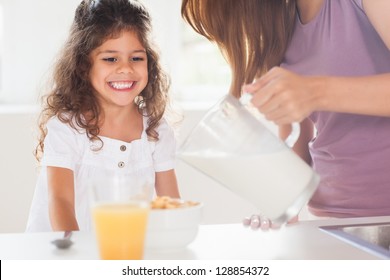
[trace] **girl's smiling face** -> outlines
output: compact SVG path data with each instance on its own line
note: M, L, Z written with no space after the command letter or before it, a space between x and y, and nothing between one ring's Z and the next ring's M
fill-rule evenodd
M135 32L128 31L124 31L116 38L106 40L103 44L92 51L91 56L92 66L89 75L91 83L98 95L99 101L102 107L105 108L113 106L122 107L134 106L134 100L142 91L146 87L148 80L147 55L146 51Z

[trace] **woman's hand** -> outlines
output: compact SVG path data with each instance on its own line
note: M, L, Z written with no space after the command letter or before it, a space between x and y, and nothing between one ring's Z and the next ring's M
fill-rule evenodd
M249 217L245 217L243 221L243 225L246 227L250 227L251 229L255 230L262 229L260 230L266 231L270 229L279 229L281 225L274 223L269 219L261 215L256 215L256 214ZM297 216L288 221L288 224L294 223L298 221L298 216Z
M251 84L243 86L243 92L247 92L253 94L252 102L267 119L274 122L279 125L295 122L300 122L318 108L319 96L319 88L321 87L322 79L314 77L301 76L280 67L275 67L260 78L256 80Z
M244 226L249 227L254 230L260 229L264 231L266 231L273 227L272 221L267 218L263 216L259 215L252 215L252 216L244 218L243 223Z

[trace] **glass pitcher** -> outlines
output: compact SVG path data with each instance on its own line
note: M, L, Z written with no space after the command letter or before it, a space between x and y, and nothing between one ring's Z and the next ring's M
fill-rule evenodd
M264 119L257 109L231 95L227 95L220 102L210 109L185 140L179 150L179 158L223 185L237 195L252 203L259 211L263 215L270 219L275 223L282 224L298 214L301 209L311 197L316 189L319 182L319 177L312 168L290 149L294 144L299 135L299 124L294 124L290 136L284 141L280 140L270 129L268 121Z

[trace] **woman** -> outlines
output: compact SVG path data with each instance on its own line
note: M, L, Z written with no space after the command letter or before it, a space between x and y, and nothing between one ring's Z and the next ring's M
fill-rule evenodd
M317 217L350 217L390 215L390 32L390 24L386 11L390 11L390 1L346 0L283 0L278 1L262 0L182 0L182 16L196 31L210 40L217 43L231 67L233 76L230 93L238 97L243 92L253 93L252 102L266 117L279 125L281 137L285 137L289 132L291 122L301 122L301 135L293 149L320 174L321 182L317 191L309 202L309 211ZM254 217L254 227L259 226L259 218Z

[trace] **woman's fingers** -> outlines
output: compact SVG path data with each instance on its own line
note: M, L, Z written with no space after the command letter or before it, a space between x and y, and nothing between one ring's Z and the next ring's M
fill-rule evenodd
M251 228L255 230L259 228L261 225L261 221L259 216L257 215L252 215L250 225Z
M267 230L271 228L272 222L268 219L265 217L258 215L253 215L250 217L245 217L243 221L243 225L247 227L249 227L254 230L260 229L265 230Z
M256 230L260 229L263 231L267 231L270 229L279 229L283 225L276 223L274 223L269 219L261 215L256 214L249 217L245 217L243 220L243 224L245 227L249 227L254 230ZM293 224L298 222L298 216L295 216L286 223L289 224Z
M249 226L250 226L251 221L250 217L246 217L242 220L244 221L242 222L244 226L248 227Z
M274 122L279 125L295 122L300 122L310 114L315 106L312 101L313 95L308 84L310 84L308 78L303 77L281 68L275 67L259 79L250 84L243 86L244 92L249 92L253 96L251 100L252 105L258 109L267 119Z

